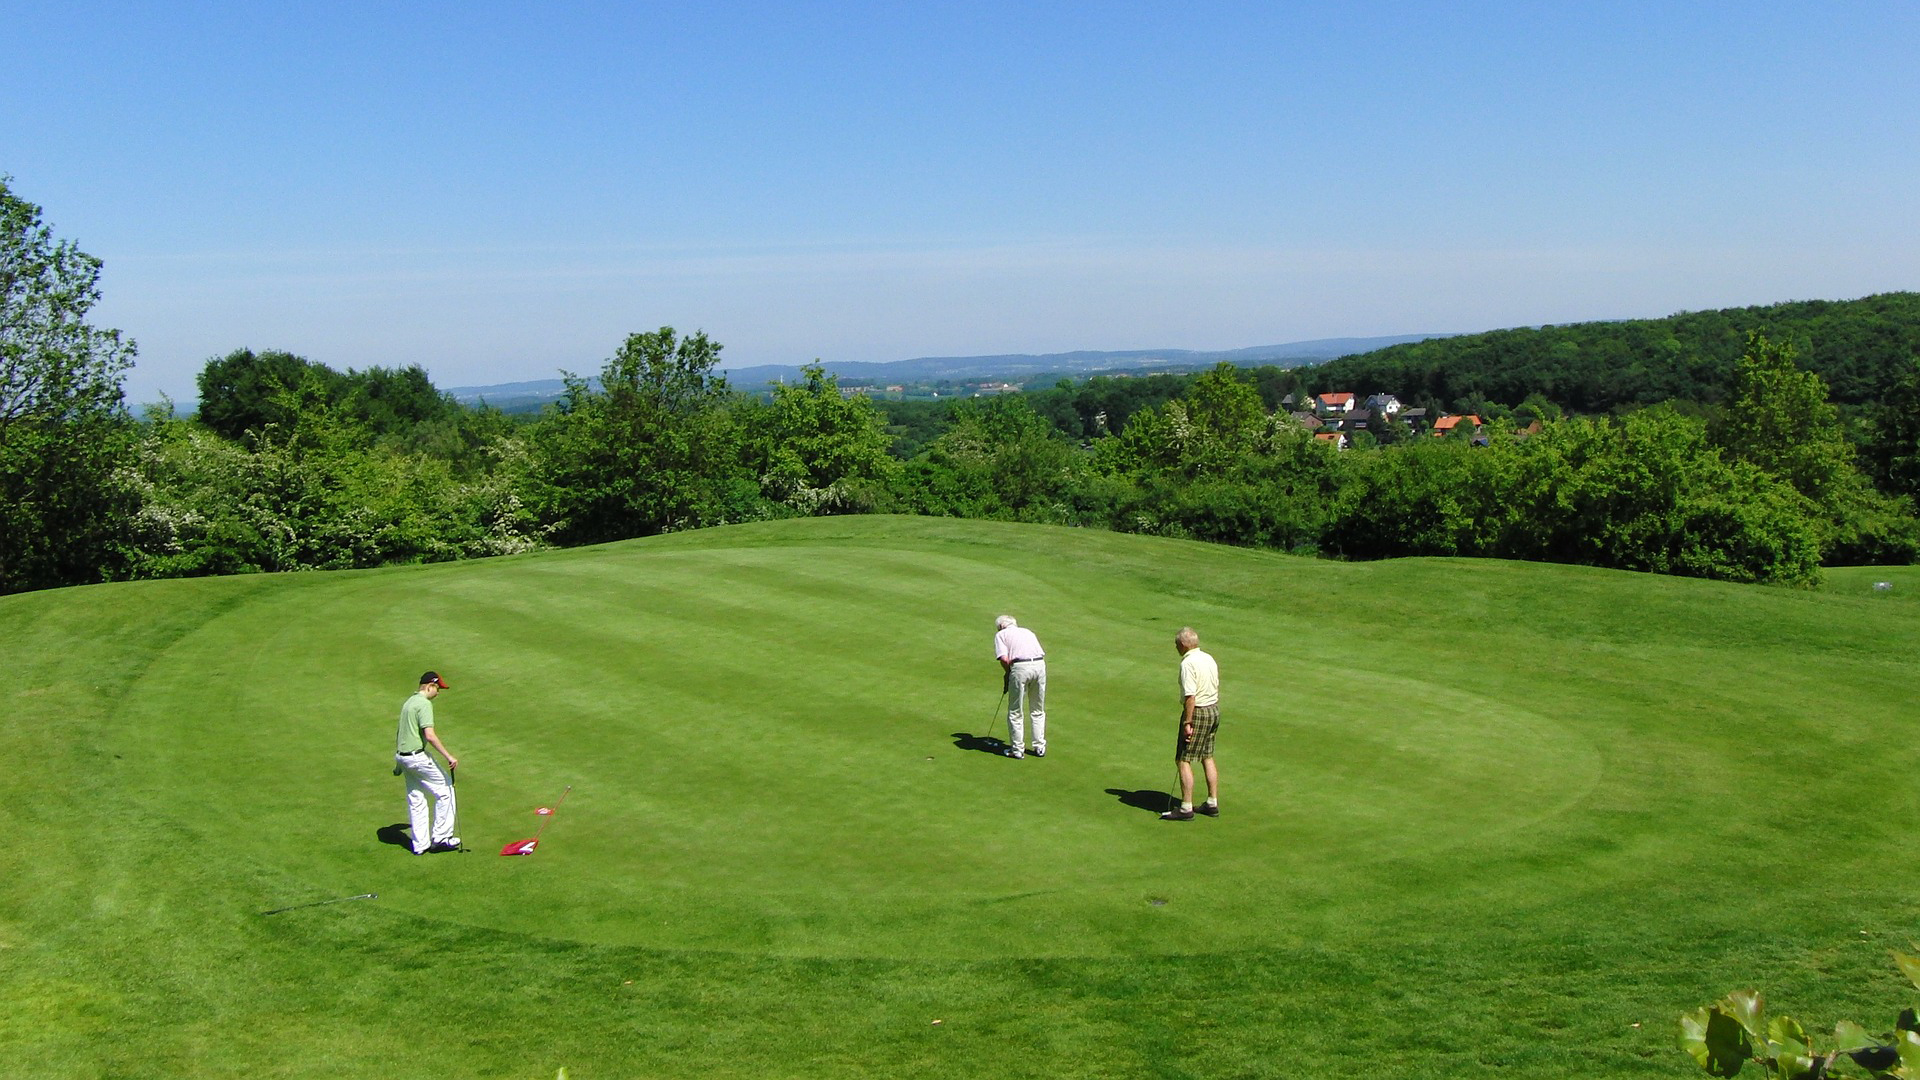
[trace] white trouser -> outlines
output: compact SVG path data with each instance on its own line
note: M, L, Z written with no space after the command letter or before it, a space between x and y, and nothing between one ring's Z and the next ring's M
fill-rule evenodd
M1032 746L1041 751L1046 749L1045 725L1046 665L1044 659L1013 663L1008 674L1008 720L1011 746L1015 749L1024 751L1026 747L1025 732L1025 719L1031 693L1031 715L1033 730Z
M416 854L424 851L430 843L450 843L455 837L456 791L430 753L423 751L412 755L397 755L397 762L404 772L413 849ZM430 828L429 794L433 797Z

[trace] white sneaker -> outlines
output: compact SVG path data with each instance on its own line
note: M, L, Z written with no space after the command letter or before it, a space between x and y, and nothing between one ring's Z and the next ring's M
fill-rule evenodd
M1025 755L1024 751L1019 748L1013 748L1006 751L1006 756L1016 759L1022 759Z

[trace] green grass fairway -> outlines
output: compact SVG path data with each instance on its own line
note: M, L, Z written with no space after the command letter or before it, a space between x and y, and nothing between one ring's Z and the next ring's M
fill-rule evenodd
M978 522L863 517L774 523L459 565L105 586L0 598L0 824L0 1074L34 1076L672 1077L1697 1076L1671 1040L1677 1013L1749 984L1815 1029L1849 1017L1878 1030L1913 1000L1886 956L1920 937L1920 862L1906 841L1920 797L1912 684L1920 654L1920 570L1849 568L1806 593L1554 566L1448 560L1344 564L1152 538ZM390 757L396 711L426 667L453 683L435 705L441 733L459 756L463 854L414 859L379 835L407 815ZM1221 819L1161 823L1178 705L1173 631L1194 624L1223 669ZM976 749L998 712L991 619L1004 610L1036 629L1049 651L1049 757L1015 762ZM573 790L532 858L499 858L501 844L532 835L568 784ZM367 892L378 898L261 912Z

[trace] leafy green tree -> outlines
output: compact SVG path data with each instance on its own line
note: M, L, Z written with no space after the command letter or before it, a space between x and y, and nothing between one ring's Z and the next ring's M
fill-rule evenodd
M945 432L951 424L950 410L954 402L942 399L938 400L877 401L872 403L884 422L884 430L891 440L890 451L897 460L905 461L916 457L935 439Z
M1316 440L1300 426L1289 423L1274 430L1270 438L1227 468L1193 478L1176 471L1145 472L1134 476L1132 489L1117 498L1110 519L1116 529L1241 545L1256 545L1303 553L1317 550L1341 478L1340 452Z
M1735 581L1806 585L1818 580L1821 535L1810 519L1808 500L1750 463L1724 462L1709 443L1703 423L1663 407L1638 411L1616 421L1566 421L1522 445L1531 453L1560 454L1569 467L1566 483L1537 490L1552 503L1534 503L1525 510L1528 519L1548 525L1547 548L1561 561Z
M512 553L541 546L545 535L520 492L528 468L523 439L504 436L487 445L488 466L462 478L447 459L408 451L375 439L356 410L332 401L326 377L310 370L299 386L280 392L271 404L273 415L284 417L234 442L198 424L163 415L146 425L134 478L142 491L141 512L133 522L137 576L178 576L365 567Z
M459 477L474 478L491 472L509 458L522 453L534 417L510 414L490 405L464 407L454 404L441 415L402 427L381 439L381 443L403 452L437 458L447 462ZM505 443L519 444L519 450L507 451L502 448Z
M294 419L278 406L287 392L298 389L312 374L321 378L326 385L326 398L334 398L337 376L330 369L293 354L275 350L258 353L242 348L208 361L196 379L199 395L199 419L206 427L223 437L238 441L272 423L285 423Z
M1247 456L1269 446L1283 428L1293 428L1291 421L1268 416L1258 393L1231 364L1222 364L1194 379L1183 397L1135 413L1118 437L1095 444L1096 457L1105 471L1141 474L1171 472L1192 479L1231 471Z
M1513 415L1516 426L1525 427L1535 422L1546 423L1560 419L1563 414L1561 407L1548 400L1543 394L1534 391L1514 411Z
M1878 402L1866 413L1868 436L1863 455L1881 489L1892 494L1911 497L1920 496L1920 358L1907 362L1892 383L1881 393Z
M582 377L567 373L565 397L535 431L539 516L554 525L556 538L565 543L593 543L763 516L767 511L753 478L740 464L739 435L725 378L714 371L722 347L698 332L682 338L669 326L654 332L631 334L603 367L598 390Z
M1347 470L1325 531L1325 549L1348 557L1371 558L1410 555L1454 555L1532 559L1750 582L1805 584L1817 578L1821 545L1804 497L1750 464L1725 462L1708 442L1701 422L1664 409L1647 409L1617 421L1578 418L1557 422L1527 441L1500 439L1483 448L1448 439L1417 440L1366 455L1344 454Z
M1817 503L1853 468L1852 452L1839 423L1838 413L1820 376L1797 366L1794 348L1757 333L1750 335L1746 351L1733 368L1732 391L1713 430L1714 439L1728 459L1748 462L1783 480Z
M395 435L409 432L417 426L445 419L462 411L450 396L436 389L424 369L417 364L394 369L375 366L363 371L350 371L340 379L343 406L363 420L376 435Z
M1023 393L1036 413L1044 417L1061 433L1075 438L1089 437L1095 433L1088 430L1089 418L1081 414L1077 407L1078 394L1072 380L1061 377L1051 388Z
M1122 432L1136 413L1168 402L1184 395L1195 376L1160 374L1139 378L1095 375L1076 387L1062 379L1049 389L1027 395L1035 411L1049 419L1058 430L1072 438L1093 439Z
M806 513L837 513L870 508L876 496L900 470L889 452L890 439L870 398L864 394L841 394L836 379L816 363L803 368L804 382L776 386L771 403L749 409L745 453L750 470L757 476L763 496Z
M900 479L899 504L914 512L938 515L1078 523L1082 510L1075 509L1087 478L1079 451L1021 396L1009 395L990 399L964 401L953 406L951 427L910 463Z
M1365 455L1348 452L1342 456L1343 470L1323 540L1328 550L1351 558L1379 558L1412 555L1446 555L1481 554L1474 532L1484 525L1488 506L1479 496L1485 485L1473 482L1472 471L1484 459L1465 443L1432 439L1412 441Z
M120 572L122 522L134 511L134 493L115 477L132 457L134 432L125 408L122 383L137 348L117 330L94 327L86 318L99 297L97 284L101 263L68 241L55 241L39 207L14 195L8 177L0 177L0 593L100 580Z
M1734 370L1731 394L1713 428L1714 438L1728 460L1747 463L1793 487L1814 505L1810 517L1821 531L1823 560L1830 563L1911 562L1920 552L1920 524L1913 521L1911 502L1877 494L1857 467L1854 453L1821 376L1798 367L1795 348L1754 333Z
M1253 371L1254 384L1266 411L1271 412L1281 408L1283 400L1289 395L1298 395L1304 386L1300 370L1293 368L1282 368L1271 365L1263 365Z
M1384 446L1408 441L1414 437L1409 424L1396 414L1390 414L1383 410L1376 410L1367 430L1377 444Z
M1229 363L1222 362L1196 378L1185 395L1189 418L1205 436L1224 446L1244 446L1259 433L1267 413L1257 390L1244 379L1240 370Z

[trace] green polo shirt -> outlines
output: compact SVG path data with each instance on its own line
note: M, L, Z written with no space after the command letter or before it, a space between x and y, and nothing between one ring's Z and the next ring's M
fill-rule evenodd
M422 730L434 726L432 701L421 693L417 692L402 705L397 732L396 753L401 754L410 754L426 749Z

